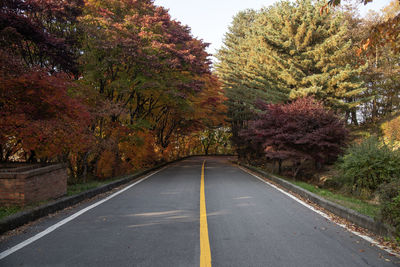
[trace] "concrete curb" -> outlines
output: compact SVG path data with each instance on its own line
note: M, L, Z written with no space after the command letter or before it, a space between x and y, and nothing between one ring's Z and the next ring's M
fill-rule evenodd
M352 223L363 228L367 229L375 234L383 236L392 236L393 230L388 226L380 222L376 221L372 218L368 216L359 213L355 211L339 205L323 198L315 194L293 184L280 178L251 166L241 163L237 163L237 164L250 170L261 175L266 178L281 186L287 190L297 194L306 199L342 218L346 219Z
M139 178L149 173L171 164L185 159L189 157L184 157L173 161L160 164L154 167L140 172L132 175L127 175L122 178L118 180L87 191L81 193L77 195L65 197L51 202L47 204L34 208L30 210L19 212L0 220L0 235L6 232L14 229L23 225L27 223L48 215L55 212L66 208L74 205L82 201L93 197L111 190L119 186L126 184Z

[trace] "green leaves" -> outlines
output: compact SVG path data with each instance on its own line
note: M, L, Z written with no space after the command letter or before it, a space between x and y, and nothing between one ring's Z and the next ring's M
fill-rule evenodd
M370 137L359 144L355 144L348 148L345 154L339 159L338 168L340 171L340 179L342 179L345 184L351 185L353 193L364 197L369 196L382 184L391 182L399 179L400 171L400 151L394 149L388 145L384 144L376 137Z
M268 103L280 103L297 99L303 97L312 96L337 112L343 114L355 111L357 106L363 101L362 94L366 89L361 77L362 71L367 67L357 62L353 46L354 42L350 24L346 22L344 15L338 11L321 16L319 10L320 3L315 3L309 0L302 0L294 3L289 1L281 1L268 8L257 11L251 10L239 13L234 19L229 31L226 35L223 48L219 51L217 57L219 61L216 66L217 73L221 80L227 97L228 116L232 124L234 140L239 130L246 127L246 121L253 118L252 112L258 110L254 103L258 100L262 100Z
M45 162L50 161L67 161L71 176L77 180L92 175L107 177L151 165L160 160L169 160L176 156L177 147L173 141L208 127L220 126L223 122L223 98L217 78L211 74L209 55L205 50L208 45L193 37L188 27L171 18L166 9L156 6L153 0L76 0L70 1L42 0L10 0L1 3L0 22L0 55L3 60L0 65L0 161L25 160ZM191 148L186 142L183 146Z

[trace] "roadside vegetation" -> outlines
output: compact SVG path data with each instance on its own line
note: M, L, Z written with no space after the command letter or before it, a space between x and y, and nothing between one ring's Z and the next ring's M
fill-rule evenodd
M227 115L232 127L232 140L240 160L259 167L268 172L276 174L314 193L391 225L396 229L395 235L400 236L400 152L399 148L400 116L400 58L398 44L400 13L399 1L392 1L390 5L380 12L372 12L362 19L358 14L354 5L346 3L336 6L340 1L321 2L306 0L300 0L295 2L281 1L260 10L248 10L238 13L225 36L224 45L218 52L216 70L227 96Z
M0 219L1 219L16 213L22 210L22 208L17 206L10 206L4 207L6 206L2 206L1 208L0 206Z
M361 199L354 196L341 191L336 191L328 188L324 188L319 185L304 181L298 180L294 180L293 178L281 175L275 173L274 175L278 177L296 185L308 191L316 194L324 198L343 206L356 211L362 214L375 218L379 215L380 207L378 204L371 201ZM270 169L266 168L259 167L257 168L263 171L267 171Z
M106 179L98 180L100 179L90 179L85 182L81 182L67 185L67 192L66 196L72 196L77 195L86 191L102 186L115 181L124 178L121 176L117 177L113 177ZM39 206L47 203L49 201L43 201L38 203L34 203L24 206L0 206L0 220L6 217L22 211L28 210Z
M167 10L154 4L153 0L75 0L69 1L47 0L7 0L0 3L0 163L14 162L44 163L63 162L68 166L70 195L104 184L114 177L153 166L159 163L194 154L225 154L236 152L240 159L292 180L300 186L393 226L400 238L400 49L399 45L400 11L399 1L393 0L382 12L373 12L361 19L352 3L337 5L341 1L281 1L260 10L246 10L237 14L225 36L224 45L218 52L216 65L212 67L206 43L192 36L190 28L171 18ZM18 207L0 208L0 216L14 213ZM357 1L365 4L370 0Z
M207 44L193 37L188 27L171 18L166 9L155 5L153 0L136 1L75 0L71 1L9 0L0 3L0 163L15 162L43 163L62 162L68 164L69 184L100 181L153 166L159 163L194 154L231 153L229 126L225 121L225 98L218 80L211 70L210 55L206 52Z

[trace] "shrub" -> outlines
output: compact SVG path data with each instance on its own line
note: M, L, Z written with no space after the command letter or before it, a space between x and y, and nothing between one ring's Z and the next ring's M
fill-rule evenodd
M351 186L352 193L365 198L371 197L372 194L381 184L388 183L400 176L400 152L397 150L393 150L390 146L383 143L376 137L372 136L359 144L355 144L348 148L344 156L340 157L337 166L339 173L339 178L343 183Z
M382 185L380 189L381 210L380 212L381 220L386 223L394 227L395 229L395 234L399 242L400 240L400 176L396 180L390 183Z
M248 145L250 151L262 152L267 158L280 161L289 160L293 163L293 175L295 178L301 168L301 163L307 160L313 160L318 169L325 163L336 159L338 154L340 153L347 137L348 133L342 120L332 112L324 108L322 103L310 97L298 99L288 104L271 104L259 103L259 107L263 112L258 115L256 120L250 122L248 129L241 132L240 135Z

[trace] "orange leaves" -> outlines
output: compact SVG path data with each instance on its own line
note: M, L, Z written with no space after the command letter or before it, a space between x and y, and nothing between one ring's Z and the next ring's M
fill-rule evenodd
M368 54L373 54L376 47L382 47L387 45L396 53L400 53L400 42L399 38L400 34L400 14L392 18L391 18L384 22L378 24L374 26L370 29L369 37L363 42L361 46L357 51L358 55L360 55L364 52Z
M364 44L363 43L362 47L365 51L371 43L371 40L368 38Z
M0 76L0 146L9 148L21 159L47 161L60 160L69 162L71 176L78 180L90 174L103 178L150 166L164 158L175 157L176 148L172 141L199 128L207 120L212 125L221 123L223 116L222 94L216 81L210 78L210 62L206 50L207 44L192 37L189 28L172 19L165 8L155 6L153 0L73 0L60 2L60 7L70 7L69 3L78 9L70 10L72 14L60 10L62 16L53 19L54 10L45 10L44 16L29 9L21 11L19 15L33 18L37 15L37 21L25 32L30 34L25 49L16 56L3 57L20 43L10 41L10 47L0 47L0 56L10 65L19 65L19 69L0 63L0 74L7 72L7 77ZM46 36L54 37L48 45L53 49L31 49L33 28L41 34L36 42L38 46L46 40ZM55 0L44 1L34 0L40 8L46 9L45 2L57 4ZM38 66L46 66L50 59L57 62L45 70ZM62 74L62 70L69 70L70 78ZM26 28L27 23L20 23L18 30ZM73 81L71 72L80 79ZM68 49L73 55L62 52ZM52 20L44 20L48 14ZM9 6L12 14L15 7ZM32 56L32 60L25 62L27 58ZM79 2L84 6L75 6ZM36 60L43 57L44 61Z
M202 91L196 95L194 99L195 107L195 118L199 119L203 125L203 126L208 127L218 126L224 124L226 118L225 116L227 108L224 103L227 99L224 94L220 83L217 77L213 75L204 75L202 78L205 84Z
M364 52L368 54L372 54L376 51L370 48L375 48L381 46L390 45L392 49L395 53L400 53L400 42L399 38L400 34L400 15L399 10L400 0L393 0L384 10L385 15L383 22L374 22L377 24L371 28L369 34L368 38L362 42L361 46L357 50L357 55L360 56ZM325 10L327 14L329 12L328 7L335 6L340 4L342 0L329 0L326 4L321 7L320 12L321 16ZM374 0L362 0L358 1L366 5Z
M99 161L97 162L96 175L98 177L103 178L107 178L113 176L113 170L118 166L115 166L116 162L115 154L112 151L106 150L101 153Z
M119 148L122 160L122 164L121 168L125 170L131 172L135 170L149 167L154 165L159 160L161 156L157 153L158 149L155 145L154 133L150 131L140 131L141 132L132 133L132 137L123 141L119 144Z
M327 3L320 8L320 13L321 17L324 13L325 11L327 15L329 13L329 9L328 5L329 7L329 2Z
M357 56L361 56L361 54L369 48L371 44L371 41L369 37L368 39L363 42L362 43L361 47L358 48L356 52L357 54Z

